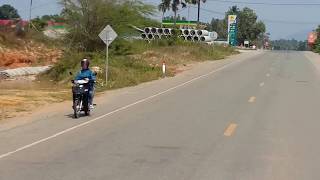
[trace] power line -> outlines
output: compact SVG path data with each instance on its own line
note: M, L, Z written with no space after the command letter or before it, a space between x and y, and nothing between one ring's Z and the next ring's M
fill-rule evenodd
M225 0L206 0L208 1L212 1L222 3L229 3L238 4L255 5L259 5L276 6L320 6L320 3L277 3L261 2L253 2L241 1Z
M34 3L34 1L31 9L33 11L35 11L41 9L45 7L52 6L54 5L59 6L59 4L55 2L54 2L39 4L35 6ZM21 9L23 10L19 10L19 13L23 12L24 13L29 11L29 9Z
M306 22L292 21L276 20L262 19L262 21L269 23L285 24L294 24L309 25L320 24L320 22Z
M262 21L270 23L286 24L300 24L309 25L320 24L320 22L306 22L292 21L278 20L262 19L261 19ZM225 15L226 13L215 11L209 9L203 8L201 8L201 10L214 14ZM198 7L190 6L193 8L197 8Z
M204 8L200 8L201 10L214 14L225 15L225 13L211 10L209 9ZM198 7L192 6L190 6L191 8L198 9Z

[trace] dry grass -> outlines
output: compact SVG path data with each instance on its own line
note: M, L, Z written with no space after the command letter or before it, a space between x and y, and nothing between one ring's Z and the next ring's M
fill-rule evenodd
M2 119L14 117L22 113L28 112L34 110L39 107L48 104L52 103L61 102L67 99L70 99L70 91L63 89L48 90L44 89L38 89L40 90L32 89L26 89L22 88L18 89L6 89L0 88L0 120Z

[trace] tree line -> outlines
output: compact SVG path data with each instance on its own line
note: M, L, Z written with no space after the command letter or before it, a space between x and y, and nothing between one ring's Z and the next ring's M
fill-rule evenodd
M238 19L238 23L237 24L238 28L238 32L237 37L239 45L243 44L245 40L247 40L256 45L260 44L260 41L264 40L265 36L266 28L265 24L262 21L258 20L258 16L253 9L247 8L249 7L243 7L245 8L241 9L236 6L232 6L225 14L225 15L224 19L219 19L213 18L210 23L207 24L208 30L212 31L216 31L218 34L220 39L227 39L228 34L227 29L228 15L237 15Z
M0 19L5 20L16 19L20 18L20 15L19 15L17 10L12 6L8 4L3 4L5 5L0 6Z
M137 0L134 1L124 0L60 0L60 3L63 7L62 13L58 15L54 15L38 17L33 19L32 22L35 28L39 30L43 30L48 20L53 20L56 22L65 22L68 26L69 33L67 39L78 45L84 49L92 49L100 44L100 42L97 35L106 24L111 24L120 35L129 35L135 32L129 25L134 25L140 27L155 25L160 25L160 23L149 18L156 13L156 7L149 5ZM212 18L211 22L201 24L206 24L208 30L217 32L220 39L227 39L227 27L228 15L238 15L238 39L239 45L244 43L245 39L257 45L265 39L266 26L262 21L258 20L258 16L253 9L246 7L241 9L236 6L232 6L225 14L223 19ZM207 0L161 0L161 4L157 7L163 14L169 10L174 12L174 16L170 17L165 17L162 19L181 20L187 20L176 13L178 10L187 6L187 4L196 4L200 2L205 3ZM13 18L20 17L16 10L8 5L4 5L0 11L0 18Z
M265 37L266 27L262 21L258 20L258 16L253 9L246 7L241 9L236 6L232 6L225 14L224 19L212 18L211 23L206 23L207 27L207 30L212 31L216 31L218 34L220 39L226 40L228 35L228 29L227 25L228 21L228 15L237 15L238 19L238 33L237 37L239 44L243 44L245 40L247 40L257 45L261 44ZM174 16L169 18L175 22L180 19L187 19L185 18L181 18L176 12L181 8L185 8L189 4L196 4L201 2L205 3L207 0L183 0L185 1L177 0L162 0L158 7L159 10L163 13L162 15L163 19L168 19L168 17L164 17L165 12L170 11L174 12Z
M205 3L207 1L205 0L161 0L161 2L158 6L158 10L162 12L162 16L164 16L165 13L170 10L173 11L174 14L173 18L174 22L174 24L176 24L177 18L177 13L180 7L181 8L186 8L188 3L193 5L196 4L200 5L201 2Z
M272 46L274 49L275 50L289 50L304 51L308 49L306 41L300 41L293 39L289 40L281 39L279 40L275 40L271 42Z

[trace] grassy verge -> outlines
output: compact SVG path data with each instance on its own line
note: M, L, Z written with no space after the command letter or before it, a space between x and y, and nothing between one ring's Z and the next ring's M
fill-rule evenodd
M210 60L220 60L230 55L238 53L233 48L220 46L213 46L204 44L167 41L162 41L147 43L144 41L116 41L110 49L110 63L109 80L107 88L103 83L105 76L104 68L105 64L105 52L94 52L88 53L71 51L65 52L63 58L48 72L39 76L37 82L29 83L25 82L19 85L10 86L6 86L2 83L0 89L0 119L9 118L33 110L37 107L52 103L65 101L71 99L70 87L71 83L68 82L74 77L69 75L69 71L75 74L79 71L80 67L79 63L82 58L86 57L91 59L91 65L100 67L102 70L98 75L98 80L97 87L98 91L103 91L109 89L113 89L136 85L141 83L158 79L162 77L161 66L162 62L165 61L168 69L168 76L174 76L180 67L190 63L199 62Z
M182 42L165 40L149 43L144 42L146 41L117 41L112 47L110 51L110 66L108 87L104 87L103 83L105 76L105 72L101 71L98 75L98 89L102 90L119 88L136 85L145 82L158 79L162 76L161 67L162 62L165 61L168 68L168 76L174 76L177 72L176 70L179 66L194 62L200 62L210 60L219 60L224 58L227 56L238 53L232 48L228 47L207 45L208 44ZM79 63L82 58L86 57L91 59L91 66L97 66L104 70L105 62L105 52L95 52L91 53L75 52L67 52L61 61L55 65L54 68L45 74L41 75L40 79L49 79L59 83L60 84L64 84L74 77L69 76L69 72L77 73L79 71L80 67Z

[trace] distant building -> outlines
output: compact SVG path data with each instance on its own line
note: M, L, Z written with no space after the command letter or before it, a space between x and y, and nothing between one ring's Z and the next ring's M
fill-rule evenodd
M0 19L0 31L11 31L16 30L17 27L22 28L26 27L27 25L28 27L29 22L24 20L19 19L7 20Z

